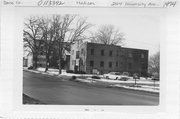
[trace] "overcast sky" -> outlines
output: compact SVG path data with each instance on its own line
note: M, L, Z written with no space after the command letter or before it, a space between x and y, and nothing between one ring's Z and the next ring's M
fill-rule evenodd
M126 35L124 37L125 39L123 48L124 47L143 49L149 50L149 55L150 55L154 54L160 50L160 37L162 40L162 30L164 27L162 21L164 22L165 21L164 17L164 13L160 10L146 9L135 9L107 8L82 8L76 9L78 8L66 9L65 8L57 11L57 13L53 10L47 12L51 12L47 15L58 14L62 15L67 14L75 14L80 16L78 17L87 17L87 22L88 22L94 25L90 30L89 28L90 31L95 32L98 27L102 25L108 25L110 24L115 26L115 28L118 28L120 32L121 32ZM40 16L45 13L44 12L40 15Z
M149 54L151 55L159 51L160 47L160 20L158 15L148 14L145 13L141 14L126 14L121 12L115 11L117 12L106 11L102 12L98 11L96 12L90 12L85 14L79 15L82 16L87 17L88 22L89 22L95 25L91 30L93 30L97 28L102 25L107 24L111 24L115 26L115 27L119 29L119 31L125 34L125 36L124 38L126 39L124 43L125 43L124 47L137 48L141 49L145 49L149 50Z

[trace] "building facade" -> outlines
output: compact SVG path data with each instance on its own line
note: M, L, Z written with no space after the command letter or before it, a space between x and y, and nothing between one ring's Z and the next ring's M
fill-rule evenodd
M101 44L85 42L86 43L77 43L72 45L71 48L70 66L70 70L79 71L83 71L89 74L96 73L102 74L110 72L127 72L132 73L130 74L136 73L140 74L142 76L146 76L148 72L148 50L137 49L129 48L125 48L120 46L110 45Z
M54 42L51 48L51 52L49 52L49 68L59 68L59 64L58 47L58 43L54 41ZM70 64L69 65L70 59L70 43L64 42L63 41L64 48L62 57L61 61L62 65L61 63L62 69L64 69L69 70ZM46 63L47 59L46 58L46 53L44 52L48 52L46 50L46 46L44 41L42 41L41 40L41 44L39 48L40 49L38 53L37 54L37 67L46 67ZM26 55L27 61L26 61L24 57L23 59L23 66L27 66L28 67L33 66L34 61L33 56L32 52L30 55L29 53L27 57ZM40 40L36 40L37 44L40 42Z

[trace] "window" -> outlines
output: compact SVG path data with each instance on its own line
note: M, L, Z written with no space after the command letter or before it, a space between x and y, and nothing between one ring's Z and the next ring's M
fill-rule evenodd
M109 62L109 68L112 68L112 62Z
M141 54L141 58L144 58L144 54Z
M118 67L118 62L116 62L116 67Z
M84 65L83 60L81 58L79 61L81 65Z
M109 56L112 56L112 52L113 53L111 49L109 52Z
M90 61L90 66L93 67L94 65L94 61Z
M133 57L132 54L132 53L130 53L128 54L131 59Z
M117 57L119 53L117 49L116 54Z
M104 67L104 61L101 61L100 63L100 67Z
M142 65L142 70L145 70L146 68L146 66L144 62L142 62L141 67Z
M94 55L94 49L91 49L91 55Z
M128 69L132 69L132 63L129 63L128 65Z
M76 57L78 60L79 56L79 51L76 51Z
M101 50L101 56L104 56L104 50Z

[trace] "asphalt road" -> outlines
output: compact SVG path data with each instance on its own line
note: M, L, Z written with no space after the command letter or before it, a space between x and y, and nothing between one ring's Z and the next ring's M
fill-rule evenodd
M72 81L66 80L53 76L48 76L43 74L39 74L25 71L23 71L23 93L33 98L41 101L44 103L54 105L54 104L59 105L158 105L159 103L159 94L140 91L136 91L127 89L119 88L109 88L105 86L93 84L89 84Z

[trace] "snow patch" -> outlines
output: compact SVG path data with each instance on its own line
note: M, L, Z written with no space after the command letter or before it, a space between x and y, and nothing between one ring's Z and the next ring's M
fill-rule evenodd
M146 88L143 86L137 87L133 86L135 87L126 86L117 84L113 85L110 86L114 87L120 87L128 89L137 90L143 91L154 92L159 93L159 88L148 87L148 89L146 86Z

